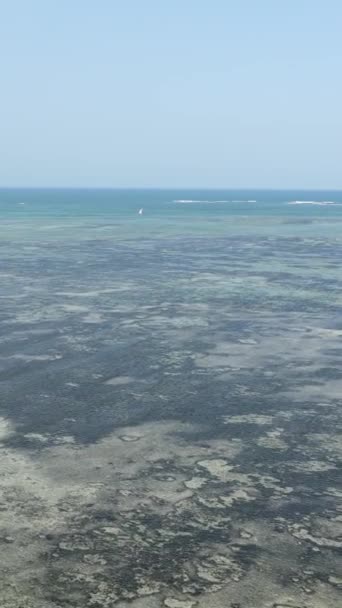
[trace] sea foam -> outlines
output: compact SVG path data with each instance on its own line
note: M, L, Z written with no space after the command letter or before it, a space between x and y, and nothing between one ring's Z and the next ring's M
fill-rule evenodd
M297 200L295 201L291 201L287 204L292 205L305 205L303 204L314 205L324 206L331 205L341 205L342 203L338 203L334 201L311 201L301 200Z
M205 200L183 199L177 199L172 201L173 203L182 204L212 204L233 203L256 203L257 201L253 199L243 200Z

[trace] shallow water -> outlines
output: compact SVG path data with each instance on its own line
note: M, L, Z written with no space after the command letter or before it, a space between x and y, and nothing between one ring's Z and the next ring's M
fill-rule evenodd
M341 474L342 318L341 314L342 194L337 192L17 191L1 190L0 195L1 290L0 295L0 491L0 603L2 608L127 607L138 608L247 607L335 608L341 604L342 497ZM294 201L334 202L334 205L288 204ZM186 200L257 202L175 203Z

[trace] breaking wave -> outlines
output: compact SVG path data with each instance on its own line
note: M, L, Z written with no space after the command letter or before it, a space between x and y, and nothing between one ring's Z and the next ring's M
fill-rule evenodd
M183 199L177 199L172 201L173 203L182 204L210 204L231 203L256 203L257 201L253 199L243 200L205 200Z
M331 205L338 205L336 206L342 205L342 203L340 203L333 201L311 201L301 200L297 200L295 201L291 201L287 203L290 205L305 205L303 204L312 205L326 206Z

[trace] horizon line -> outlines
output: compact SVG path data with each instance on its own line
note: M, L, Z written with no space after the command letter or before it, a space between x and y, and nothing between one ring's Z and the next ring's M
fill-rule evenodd
M30 186L0 185L0 191L3 190L73 190L94 191L98 190L115 191L137 191L141 190L150 191L177 191L181 190L214 191L267 191L271 192L280 191L306 191L325 192L329 191L334 192L342 192L342 187L318 187L320 188L310 187L260 187L262 186L254 187L250 186L246 187L240 186L224 186L220 187L216 186L144 186L66 186L60 185L56 186L52 185L50 186L36 185Z

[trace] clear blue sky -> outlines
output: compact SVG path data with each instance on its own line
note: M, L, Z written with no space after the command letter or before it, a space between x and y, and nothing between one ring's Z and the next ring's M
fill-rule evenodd
M285 187L342 188L342 0L0 0L0 186L114 186Z

